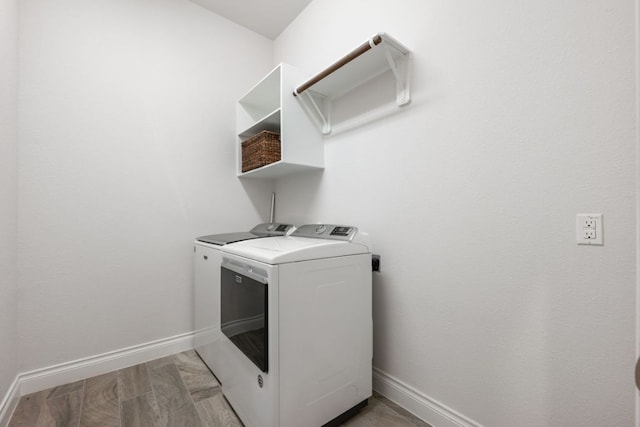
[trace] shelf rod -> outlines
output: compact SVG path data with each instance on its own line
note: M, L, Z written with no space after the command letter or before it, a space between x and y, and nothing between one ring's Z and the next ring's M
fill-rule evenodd
M363 54L382 42L382 38L380 34L377 34L368 41L364 43L342 58L308 81L295 89L293 93L295 96L299 95L320 81Z

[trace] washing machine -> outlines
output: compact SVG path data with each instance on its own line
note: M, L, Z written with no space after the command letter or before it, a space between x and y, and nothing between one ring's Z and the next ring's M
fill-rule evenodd
M313 224L300 227L289 235L237 242L222 247L221 280L221 351L225 366L225 377L221 390L246 427L316 427L336 424L366 405L372 391L372 255L366 234L351 226Z
M271 223L256 225L251 231L210 235L197 238L194 243L194 308L195 348L199 355L221 382L224 382L224 369L220 360L220 283L221 248L225 245L234 242L273 236L284 236L295 228L291 224Z

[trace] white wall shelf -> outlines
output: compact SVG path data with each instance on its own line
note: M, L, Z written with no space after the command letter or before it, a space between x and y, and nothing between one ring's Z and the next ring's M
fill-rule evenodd
M322 137L315 131L313 123L309 120L302 107L293 96L294 84L309 77L288 64L280 64L241 98L237 106L237 140L236 144L237 162L237 176L244 178L274 178L293 173L322 169L324 162L324 149ZM281 160L247 172L242 173L242 155L241 142L264 130L280 133L281 146Z
M258 133L263 130L267 130L272 132L281 133L281 110L279 107L278 109L259 120L248 128L238 134L241 139L244 140Z
M410 103L409 70L410 51L402 44L386 33L378 33L345 56L306 82L296 87L294 93L305 107L307 111L314 119L322 134L329 134L331 130L331 104L332 100L339 98L355 88L387 71L391 70L396 82L396 105L401 106Z

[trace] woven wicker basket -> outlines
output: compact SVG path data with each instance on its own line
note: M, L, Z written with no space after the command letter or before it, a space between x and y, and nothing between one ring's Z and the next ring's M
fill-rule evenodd
M280 134L264 130L257 134L242 142L242 171L243 173L263 166L281 160L281 153Z

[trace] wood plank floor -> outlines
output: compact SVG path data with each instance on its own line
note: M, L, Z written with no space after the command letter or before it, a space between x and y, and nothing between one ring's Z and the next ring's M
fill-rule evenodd
M240 427L242 424L222 394L219 383L200 359L195 351L191 350L171 356L28 395L22 396L8 427ZM351 427L429 427L428 425L376 393L369 401L369 405L343 425Z

